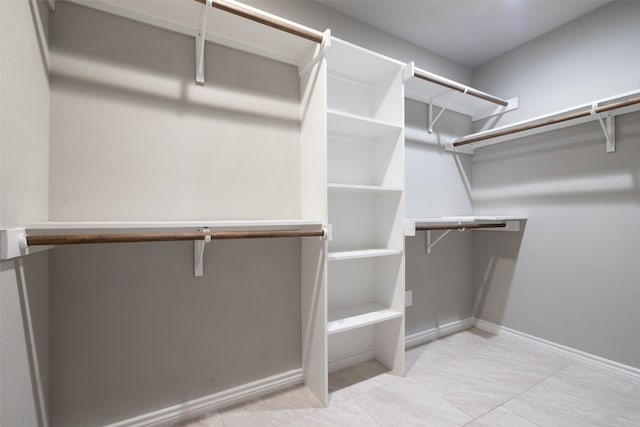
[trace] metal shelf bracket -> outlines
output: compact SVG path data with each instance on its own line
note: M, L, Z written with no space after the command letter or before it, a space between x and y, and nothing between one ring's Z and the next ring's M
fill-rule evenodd
M331 47L331 30L327 29L323 34L322 41L314 56L303 66L299 66L298 76L302 76L306 74L318 63L325 57L326 50Z
M436 97L432 98L428 104L428 121L427 125L428 125L427 129L429 134L433 133L433 127L438 120L441 116L448 108L454 99L460 94L467 94L469 88L466 86L463 92L454 91L450 97L445 105L434 119L433 116L433 99L438 98ZM441 94L437 96L442 96Z
M206 0L206 4L201 12L200 21L197 34L195 38L196 66L196 84L200 85L204 85L205 81L204 72L204 59L206 36L206 32L207 16L209 8L212 7L212 0Z
M597 103L592 104L591 114L596 116L604 133L607 153L615 152L616 148L615 141L615 120L614 116L609 113L597 113L597 109L598 107Z
M202 277L204 273L204 252L206 243L211 242L211 235L206 235L203 240L198 240L194 241L194 277ZM210 229L206 227L197 230L206 233L210 231Z
M433 247L452 231L452 229L448 229L443 232L435 241L432 241L432 234L431 236L432 231L427 229L426 234L426 252L431 255L432 249ZM461 232L465 231L465 227L459 229L460 233ZM462 225L462 222L458 221L458 225Z

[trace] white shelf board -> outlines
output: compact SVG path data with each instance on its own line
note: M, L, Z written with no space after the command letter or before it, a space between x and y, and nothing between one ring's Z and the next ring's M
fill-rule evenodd
M328 130L329 134L349 135L361 138L379 138L390 134L402 132L403 126L370 118L355 115L331 109L327 111L328 118Z
M99 221L77 222L55 221L27 224L18 226L28 231L35 230L44 234L77 231L83 231L99 233L104 232L116 232L124 229L129 232L138 230L142 231L161 230L180 230L191 231L205 226L213 230L246 231L257 230L318 229L324 224L320 221L290 219L292 220L231 220L227 221L213 220L191 221Z
M349 192L353 193L368 194L397 194L402 193L403 189L399 187L385 187L381 186L359 185L346 184L328 183L328 191L333 192L347 193Z
M376 303L369 303L338 310L328 312L328 320L327 330L329 335L367 326L397 318L402 317L402 312L384 306Z
M489 101L466 94L457 91L419 78L414 77L409 79L405 82L405 97L411 99L421 102L428 103L432 101L435 106L442 107L447 106L447 110L450 110L471 116L477 116L477 114L506 108Z
M521 216L445 216L443 217L411 218L409 220L414 222L418 225L423 225L443 223L447 223L460 222L464 224L470 224L486 222L503 221L517 221L526 220L526 218Z
M299 65L303 56L316 44L311 41L218 9L210 8L207 13L206 40L290 64ZM78 4L179 33L196 37L201 14L205 6L195 1L151 1L129 0L70 0Z
M386 256L402 255L402 250L390 249L363 249L359 250L337 251L329 252L327 259L330 261L336 261L367 258Z
M528 218L521 216L485 216L450 216L438 217L416 218L411 218L406 220L407 228L413 229L413 232L406 235L415 235L415 227L442 224L450 224L452 223L465 225L470 224L480 224L490 222L505 222L507 227L501 228L473 229L476 231L520 231L521 227L521 222L526 220Z
M329 73L358 82L370 85L374 85L381 80L389 77L403 68L404 64L396 60L353 44L337 38L332 37L330 48L326 50L325 56L326 56Z
M501 136L492 137L488 139L457 147L452 146L454 143L460 140L482 136L490 135L518 127L542 122L579 111L592 108L593 105L600 105L604 103L623 101L636 96L640 95L640 90L635 90L608 97L599 99L590 103L581 104L547 114L516 122L506 125L470 134L454 140L451 144L447 144L452 151L465 150L471 150L472 154L474 149L535 135L598 120L597 115L594 114L584 117L561 122ZM605 114L616 116L630 113L640 111L640 104L636 104L611 111Z

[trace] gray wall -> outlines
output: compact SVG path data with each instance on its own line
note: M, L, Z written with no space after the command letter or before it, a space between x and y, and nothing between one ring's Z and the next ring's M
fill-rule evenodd
M640 88L640 50L637 45L640 38L640 1L613 1L561 27L500 56L473 71L473 85L491 93L498 93L507 98L519 96L519 109L506 114L497 120L488 120L493 125L501 125L527 119L598 99ZM478 121L477 126L487 124Z
M52 16L51 52L52 56L50 218L54 220L108 220L284 219L300 217L300 105L299 82L296 68L221 46L207 43L205 55L206 85L195 85L194 39L67 3L62 2Z
M9 228L25 222L42 221L47 219L49 107L48 58L48 11L44 2L17 0L0 1L0 124L0 228ZM43 392L46 401L48 384L48 258L46 254L27 256L20 261L4 261L0 263L0 426L38 426L39 412L34 367L30 362L24 306L26 300L30 305ZM27 290L28 300L21 292L22 279Z
M206 45L206 85L195 86L194 39L60 1L51 19L52 81L50 215L53 220L161 220L298 218L300 214L299 81L296 68L212 44ZM203 278L193 278L193 245L186 243L57 247L51 255L51 425L69 427L107 424L200 397L300 367L300 243L296 240L274 240L212 243L207 246Z
M470 133L470 120L467 116L450 112L444 113L434 127L434 134L426 134L427 105L411 100L405 100L405 125L424 138L420 141L408 138L405 145L405 184L406 218L420 218L472 214L470 186L471 158L467 155L456 155L444 150L444 142L453 137ZM406 308L406 334L410 335L428 330L436 326L472 316L472 263L471 232L452 232L435 246L431 254L427 254L425 247L426 232L417 232L416 237L406 237L406 289L413 292L413 305ZM434 232L433 237L437 238L441 232ZM435 109L434 115L440 110Z
M59 247L51 255L51 387L52 427L97 426L167 407L300 367L300 244L298 239L251 240L208 243L205 255L205 277L193 278L193 244L187 243L102 245Z
M491 233L474 235L474 280L479 318L636 367L640 367L640 341L636 340L640 311L640 258L637 245L640 240L640 140L639 113L617 117L617 149L615 153L605 154L604 137L597 123L590 123L476 150L473 165L473 204L475 213L500 214L524 214L529 218L523 234ZM505 115L504 122L528 117L555 109L637 88L640 81L640 25L640 2L613 2L571 23L509 53L476 70L476 82L491 91L520 96L521 111Z
M363 22L354 19L312 0L248 0L243 2L263 10L308 26L317 30L323 31L328 28L332 30L332 35L403 62L415 61L417 66L427 70L470 85L472 74L470 69L408 42Z

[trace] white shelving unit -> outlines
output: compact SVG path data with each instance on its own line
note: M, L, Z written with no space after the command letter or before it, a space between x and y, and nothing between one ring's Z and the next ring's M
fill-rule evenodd
M328 67L327 162L328 223L332 225L332 239L328 244L327 305L328 364L336 369L374 357L397 375L403 375L404 351L404 266L403 189L404 185L403 130L404 115L402 70L404 64L340 40L334 39L326 54Z

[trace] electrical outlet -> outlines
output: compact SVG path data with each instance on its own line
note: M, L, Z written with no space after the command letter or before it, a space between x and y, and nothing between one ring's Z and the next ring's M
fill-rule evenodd
M405 293L405 306L407 307L412 306L412 290L407 290Z

